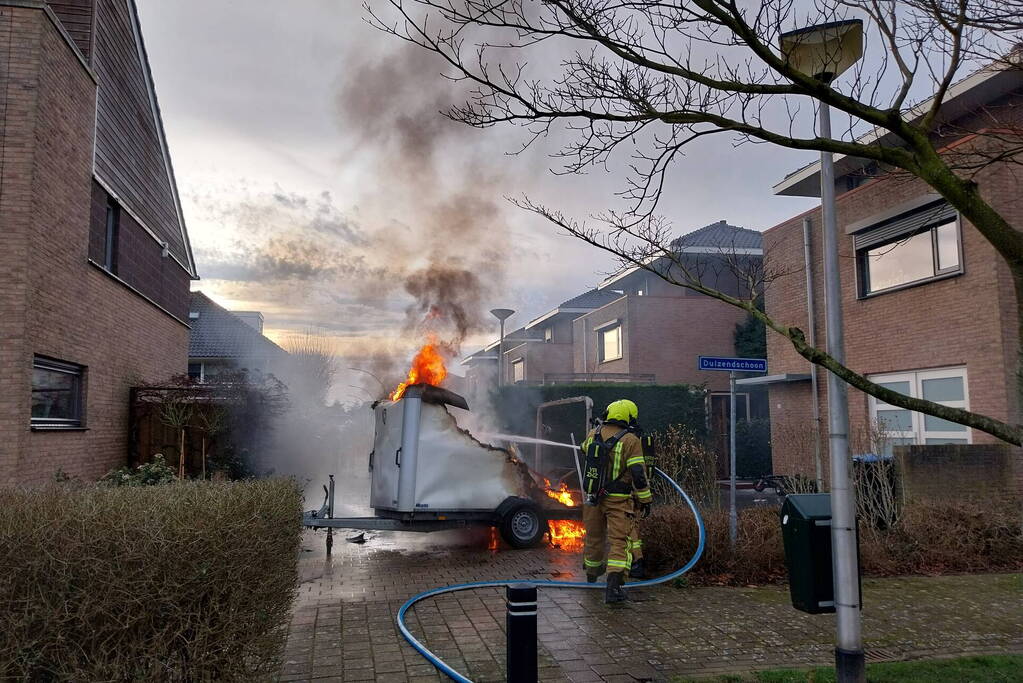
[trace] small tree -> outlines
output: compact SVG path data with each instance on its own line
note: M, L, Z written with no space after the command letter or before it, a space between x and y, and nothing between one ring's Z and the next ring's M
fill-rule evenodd
M161 405L159 411L160 421L175 430L178 440L179 455L178 470L178 478L183 479L185 475L185 461L186 429L192 417L194 410L193 406L185 397L174 396Z
M201 439L201 475L205 481L207 474L207 449L208 441L224 430L228 423L228 411L223 406L210 404L203 407L198 411L197 419L198 427L202 434Z

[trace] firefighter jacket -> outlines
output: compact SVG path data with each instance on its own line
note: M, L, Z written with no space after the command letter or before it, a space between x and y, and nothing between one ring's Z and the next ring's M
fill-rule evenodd
M643 504L652 502L652 494L649 487L649 480L641 442L635 434L627 432L614 445L608 458L604 489L609 499L627 499L635 495L638 501ZM622 427L612 424L604 424L600 428L600 439L607 440L622 432ZM582 444L582 451L586 452L596 433L595 429Z

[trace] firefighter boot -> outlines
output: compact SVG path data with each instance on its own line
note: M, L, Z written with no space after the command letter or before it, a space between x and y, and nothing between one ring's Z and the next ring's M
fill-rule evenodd
M602 565L598 567L586 567L586 579L588 583L595 583L604 572L606 568Z
M646 575L644 563L643 559L638 559L633 561L629 574L629 578L640 579L645 579Z
M611 604L626 601L627 597L622 587L624 580L624 574L621 572L614 572L607 575L605 594L605 604Z

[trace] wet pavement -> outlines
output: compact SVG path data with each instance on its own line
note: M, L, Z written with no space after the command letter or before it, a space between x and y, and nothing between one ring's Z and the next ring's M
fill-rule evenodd
M697 677L783 666L829 664L833 656L834 616L808 616L791 608L786 586L751 588L686 588L666 585L631 591L632 600L623 606L605 607L600 590L541 588L538 621L541 681L608 681L669 680L674 676ZM550 548L488 551L489 532L475 531L426 534L367 532L365 544L347 543L356 532L335 532L333 557L325 559L324 532L307 532L300 564L301 584L293 615L281 681L412 681L441 680L432 666L402 640L393 618L407 597L424 590L460 582L516 578L582 580L579 555ZM998 652L1023 652L1023 576L1016 574L864 580L864 625L868 662ZM504 590L487 587L426 599L410 611L407 622L414 635L457 670L477 681L504 681Z

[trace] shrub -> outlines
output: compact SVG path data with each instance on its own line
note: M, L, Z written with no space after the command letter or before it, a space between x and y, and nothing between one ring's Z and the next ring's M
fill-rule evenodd
M743 585L778 581L786 575L780 527L776 511L764 507L740 511L737 520L737 539L736 550L732 550L729 541L729 523L727 510L713 509L702 512L707 535L704 554L688 576L695 585ZM697 529L690 510L676 507L658 507L641 525L645 560L651 568L661 571L668 571L681 566L690 559L697 543Z
M772 473L771 438L771 429L770 420L765 418L755 418L748 420L739 420L736 424L736 476L745 479L752 479Z
M679 484L696 503L702 507L711 508L717 506L719 491L716 480L717 458L695 431L683 424L672 424L662 431L653 434L657 450L654 464ZM677 493L659 477L653 476L653 487L660 501L670 504L683 504Z
M1004 511L954 502L941 503L915 503L905 506L897 525L884 529L860 523L860 550L862 571L867 577L965 572L1018 571L1023 569L1023 541L1017 507ZM737 543L734 551L729 544L727 510L713 509L703 512L707 538L704 554L688 576L694 585L738 585L770 583L787 578L780 525L776 509L754 508L739 511L737 521ZM688 509L676 507L658 507L641 525L646 562L655 571L670 571L688 561L697 544L696 526Z
M2 489L0 497L0 605L0 680L249 680L273 677L278 670L297 578L297 555L300 537L301 496L294 483L283 479L238 483L191 482L162 486L53 486L40 490Z
M176 480L176 475L174 470L166 464L161 454L156 454L151 462L141 464L134 469L125 466L112 471L103 477L101 482L115 486L145 486L171 483Z

